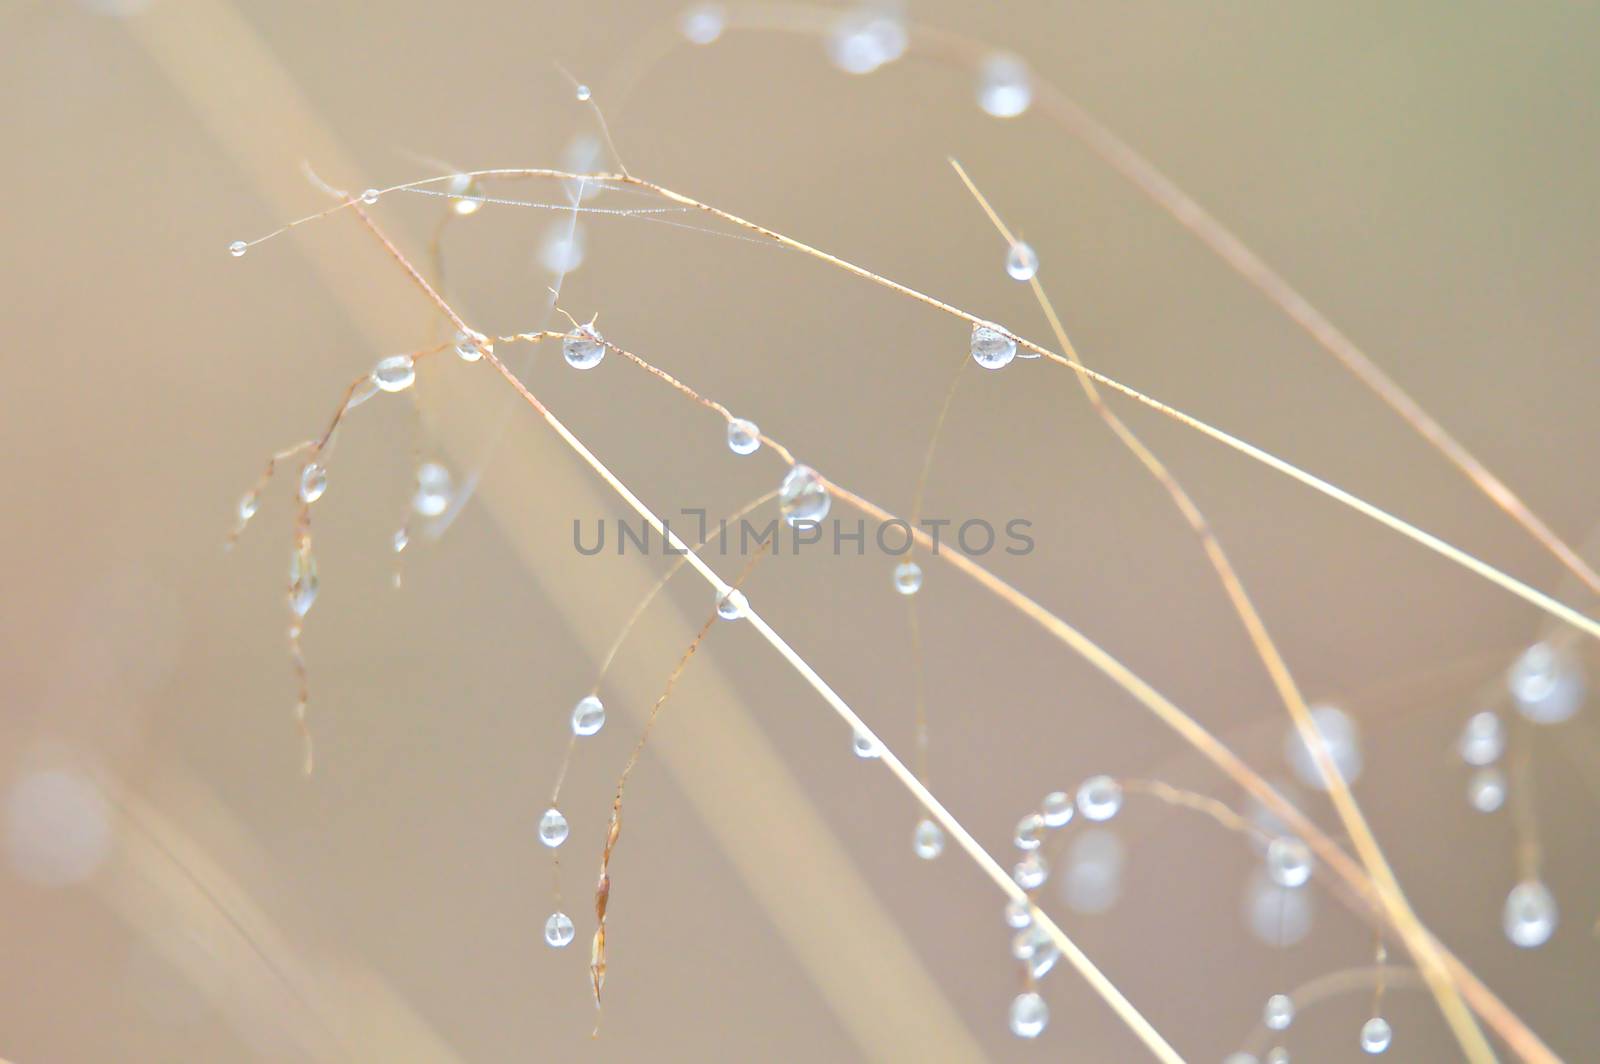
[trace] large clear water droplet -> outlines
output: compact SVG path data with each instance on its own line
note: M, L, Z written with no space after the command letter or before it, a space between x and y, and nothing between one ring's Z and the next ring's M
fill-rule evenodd
M1327 747L1336 768L1347 784L1352 783L1361 775L1363 760L1359 744L1359 729L1351 717L1336 706L1316 706L1310 710L1312 721ZM1284 741L1285 756L1296 776L1307 785L1322 790L1327 789L1310 751L1306 746L1297 728L1292 725Z
M978 72L978 101L981 108L991 116L1003 118L1015 117L1024 113L1031 105L1033 93L1031 73L1026 63L1017 56L1009 54L994 54L985 59Z
M1523 948L1536 948L1548 941L1558 922L1558 911L1554 897L1545 885L1537 880L1527 880L1514 887L1507 896L1503 916L1505 934L1512 943Z
M390 393L403 392L414 384L416 377L414 359L410 354L399 354L384 358L377 363L371 375L372 380L380 390Z
M452 488L452 478L449 469L437 462L427 462L418 467L416 479L417 485L413 500L413 510L425 517L436 517L441 515L450 507Z
M568 364L574 368L584 370L591 369L600 364L606 353L606 348L597 330L590 324L584 324L565 336L562 342L563 355Z
M1535 644L1522 654L1508 671L1507 684L1520 713L1528 720L1541 724L1556 724L1571 718L1581 706L1585 695L1586 679L1576 656L1545 642Z
M298 492L300 499L307 504L314 503L324 495L327 487L327 475L325 467L317 462L310 462L302 469Z
M1312 856L1304 841L1291 837L1277 837L1268 844L1265 860L1268 872L1274 883L1284 888L1299 888L1308 882L1312 873Z
M1505 775L1498 767L1490 766L1473 772L1468 783L1468 799L1473 808L1480 812L1491 813L1501 808L1505 801L1507 787Z
M1363 1051L1372 1055L1383 1054L1389 1047L1392 1040L1392 1027L1383 1017L1371 1017L1363 1026L1360 1033L1360 1046Z
M779 500L780 511L786 522L792 526L804 522L820 522L827 514L831 504L831 499L821 475L808 466L796 464L787 473L780 485Z
M895 588L900 594L910 596L920 590L923 582L923 573L920 567L916 562L908 560L898 563L893 571L893 580Z
M1039 262L1037 255L1029 244L1019 241L1011 244L1006 257L1006 269L1009 276L1016 280L1025 282L1031 280L1037 273Z
M1121 808L1123 797L1121 786L1110 776L1101 775L1092 777L1081 784L1077 793L1077 807L1085 818L1094 821L1105 821L1111 819Z
M542 816L538 828L540 841L549 848L559 847L568 837L569 827L566 818L558 808L550 807Z
M945 842L943 830L932 820L925 818L918 821L913 834L913 851L920 859L933 860L942 854Z
M1010 1006L1009 1021L1011 1032L1019 1038L1032 1039L1038 1037L1046 1027L1049 1017L1048 1007L1042 996L1035 992L1030 991L1018 994Z
M1274 994L1267 1001L1263 1011L1263 1023L1270 1029L1280 1031L1287 1029L1291 1024L1295 1014L1294 1002L1287 994Z
M546 922L544 934L546 943L553 948L563 948L572 942L576 930L572 921L565 913L557 911L550 916Z
M606 715L602 701L596 695L590 694L579 700L571 714L571 728L576 736L591 736L599 732L605 723Z
M716 41L722 34L725 28L727 18L725 9L719 4L705 3L695 5L683 11L679 19L679 29L686 40L695 45L708 45Z
M761 447L760 428L753 422L739 417L729 420L727 427L727 440L729 448L735 455L751 455Z
M1070 822L1075 811L1072 797L1067 792L1055 791L1046 795L1041 804L1041 812L1046 828L1059 828Z
M1017 354L1017 343L1014 339L996 326L985 324L973 325L971 336L971 354L975 362L984 368L994 370L1002 368L1011 363Z

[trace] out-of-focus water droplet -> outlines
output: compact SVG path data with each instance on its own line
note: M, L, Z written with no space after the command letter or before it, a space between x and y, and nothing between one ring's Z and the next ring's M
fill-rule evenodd
M1032 922L1031 913L1028 906L1020 902L1014 900L1007 903L1005 910L1005 919L1008 926L1014 929L1021 929L1029 927Z
M727 427L727 440L729 448L734 454L742 456L752 454L761 447L760 428L753 422L739 417L729 420Z
M230 243L228 247L229 254L234 257L242 257L248 250L248 245L245 241L237 240Z
M1312 871L1312 858L1309 848L1300 839L1289 837L1277 837L1268 844L1265 859L1268 872L1273 881L1279 886L1292 889L1300 887L1309 881Z
M1504 931L1513 944L1523 948L1536 948L1548 941L1558 922L1558 911L1554 897L1545 885L1537 880L1527 880L1516 885L1508 894L1503 913Z
M1490 711L1482 711L1469 718L1463 729L1458 746L1461 757L1468 765L1481 766L1488 765L1501 757L1505 747L1505 732L1503 723L1497 715Z
M1019 241L1011 244L1006 257L1006 269L1009 276L1018 281L1029 281L1036 275L1039 264L1038 258L1034 250L1029 244Z
M1346 783L1353 784L1362 772L1363 759L1359 743L1359 729L1351 717L1336 706L1322 705L1310 709L1313 722L1328 749L1335 766ZM1296 776L1305 784L1320 790L1327 789L1310 751L1297 730L1292 724L1284 742L1285 757Z
M1267 1055L1265 1059L1265 1064L1290 1064L1290 1053L1285 1047L1279 1046L1273 1048Z
M1111 819L1121 808L1123 797L1121 786L1111 776L1099 775L1086 780L1080 786L1077 793L1077 808L1086 819L1099 822Z
M725 9L719 4L705 3L692 6L683 11L679 19L679 29L686 40L695 45L708 45L716 41L722 34L726 26L727 15Z
M1013 879L1024 891L1032 891L1040 887L1047 881L1049 874L1049 863L1037 850L1026 854L1013 868Z
M1101 914L1111 909L1120 895L1122 870L1127 856L1124 845L1112 829L1090 827L1081 831L1068 848L1065 869L1059 877L1058 891L1064 902L1075 911L1084 914Z
M413 499L413 508L420 516L435 517L442 515L450 506L452 489L452 478L449 469L437 462L427 462L418 467L416 478L416 489Z
M1313 893L1304 889L1284 887L1275 882L1263 866L1253 872L1244 891L1242 914L1246 924L1256 939L1273 948L1287 948L1304 940L1311 930L1314 912Z
M1045 826L1049 828L1059 828L1070 822L1075 812L1072 796L1065 792L1055 791L1046 795L1041 804L1041 812Z
M908 34L904 23L898 15L891 11L867 7L843 14L836 20L827 40L827 48L830 59L843 72L860 75L870 73L902 56L908 44Z
M377 203L381 194L379 190L374 188L368 188L361 194L360 198L362 203L368 205L372 205Z
M410 354L398 354L380 359L372 372L371 378L378 388L385 392L396 393L404 391L414 384L416 377L414 359Z
M893 571L893 580L895 588L900 594L910 596L920 590L923 580L923 573L919 565L915 561L905 560L896 565Z
M315 559L312 554L309 541L302 541L291 554L289 600L292 612L302 618L306 615L316 599L320 586Z
M1473 808L1480 812L1491 813L1501 808L1505 801L1507 784L1504 774L1499 768L1492 766L1480 769L1473 773L1468 782L1468 799Z
M586 242L585 227L570 221L564 221L553 224L539 246L539 262L547 271L560 276L564 276L578 269L584 261ZM593 183L584 183L585 190L594 187Z
M1240 1051L1229 1054L1223 1061L1223 1064L1260 1064L1254 1055L1246 1052Z
M1289 996L1281 993L1272 995L1267 1001L1263 1011L1263 1022L1269 1029L1280 1031L1287 1029L1292 1022L1295 1012L1294 1003Z
M1033 90L1031 73L1026 63L1014 54L1003 53L990 56L983 61L978 73L978 101L981 108L992 117L1007 118L1016 117L1027 111L1032 102Z
M575 706L571 716L571 729L576 736L591 736L602 730L606 717L604 705L596 695L590 694L579 700Z
M924 818L917 823L913 835L913 852L920 858L927 860L935 859L942 854L945 842L943 830L932 820Z
M1002 368L1011 363L1017 354L1017 344L1015 340L996 326L982 324L973 326L971 336L971 354L975 362L984 368L994 370Z
M247 522L258 512L259 500L255 492L251 491L242 496L237 506L237 514L240 522Z
M796 464L788 471L780 485L779 500L780 511L786 522L792 526L805 522L820 522L827 514L831 504L831 498L820 475L808 466Z
M1013 1034L1020 1038L1032 1039L1038 1037L1046 1027L1049 1017L1048 1007L1042 996L1035 992L1029 991L1017 995L1011 1004L1009 1018L1010 1028Z
M1585 695L1586 679L1576 656L1547 642L1541 642L1533 645L1518 658L1507 673L1507 685L1522 716L1537 724L1555 724L1570 719L1582 705Z
M592 96L591 90L587 85L579 84L575 90L576 99L581 102L586 102L590 100Z
M606 353L605 345L596 329L590 324L584 324L563 337L562 346L564 358L571 367L582 370L591 369L600 364Z
M860 731L853 734L852 747L855 756L862 759L876 759L882 757L882 747L870 736Z
M5 852L10 869L20 878L39 887L62 887L90 880L111 854L113 839L112 809L94 778L62 767L27 771L16 778L5 797Z
M327 475L325 467L317 462L310 462L302 469L298 492L301 501L307 504L314 503L324 495L327 487Z
M545 927L544 935L547 945L553 948L563 948L572 942L575 934L575 929L572 921L565 913L557 911L548 918Z
M1022 961L1030 960L1038 951L1051 943L1049 935L1042 927L1030 925L1025 924L1012 938L1010 948L1013 958Z
M742 619L748 610L749 604L747 597L740 589L730 588L726 594L718 597L716 604L717 615L724 620L735 620Z
M1363 1051L1372 1055L1383 1054L1389 1047L1392 1040L1392 1027L1383 1017L1372 1017L1362 1026L1360 1034L1360 1045Z
M409 532L407 528L403 527L396 530L392 539L392 549L397 554L402 553L408 545L409 541Z
M1045 828L1045 818L1039 813L1028 813L1019 820L1014 833L1014 844L1019 850L1030 851L1037 850L1042 842L1042 834Z
M470 363L479 361L483 357L486 338L482 334L459 331L454 336L454 351L462 361Z
M451 198L450 203L451 209L459 216L468 216L477 212L483 205L483 190L472 176L465 173L459 173L452 176L446 187L447 192Z
M559 847L567 839L569 831L568 823L564 815L558 808L550 807L542 816L538 827L540 841L549 848Z

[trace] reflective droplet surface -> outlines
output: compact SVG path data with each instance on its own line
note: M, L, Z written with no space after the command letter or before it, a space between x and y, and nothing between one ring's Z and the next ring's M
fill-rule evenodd
M396 530L392 539L392 548L395 554L401 553L405 550L409 543L409 531L404 527Z
M943 830L931 820L924 818L917 823L913 835L913 850L916 856L925 860L935 859L942 854L945 842Z
M229 244L228 250L230 255L234 257L241 257L248 251L248 244L241 240L236 240Z
M753 422L745 419L735 418L727 423L727 440L729 448L734 454L742 456L752 454L760 448L761 444L759 427Z
M1468 765L1483 766L1492 763L1503 754L1505 743L1505 733L1503 723L1494 712L1484 711L1473 715L1464 726L1458 745L1461 757Z
M1041 927L1025 925L1012 937L1010 948L1013 957L1018 960L1026 961L1034 957L1038 950L1050 944L1050 937Z
M454 338L454 351L462 361L470 363L479 361L483 356L483 346L486 338L480 334L457 331Z
M1121 808L1123 796L1120 784L1110 776L1099 775L1082 782L1077 793L1077 808L1087 820L1106 821L1113 817Z
M1518 658L1507 673L1507 686L1522 716L1532 722L1542 724L1555 724L1568 720L1581 708L1585 695L1586 679L1578 659L1569 652L1558 649L1549 643L1541 642L1533 645Z
M1025 62L1013 54L995 54L986 58L979 69L978 100L980 107L991 116L1003 118L1015 117L1025 113L1031 104L1033 94L1031 73Z
M678 24L680 31L686 40L695 45L708 45L716 41L722 34L726 25L726 11L718 4L707 3L694 5L681 13Z
M1014 845L1019 849L1025 851L1037 850L1040 846L1045 825L1044 817L1038 813L1028 813L1019 820L1014 833Z
M584 370L591 369L600 364L606 353L606 348L599 334L592 325L585 324L564 337L562 343L563 354L568 364L576 369Z
M576 736L591 736L602 730L606 717L602 700L592 694L584 697L577 702L571 714L571 729Z
M381 391L391 393L403 392L413 385L416 379L414 359L410 354L399 354L384 358L378 362L372 372L371 379Z
M1072 797L1067 792L1055 791L1046 795L1041 804L1041 812L1045 826L1049 828L1062 827L1071 821L1075 811Z
M717 615L724 620L737 620L744 617L749 607L748 599L741 589L731 588L725 595L718 597L716 604Z
M789 471L781 482L778 501L781 513L786 522L792 526L804 522L820 522L828 513L831 503L831 498L820 475L808 466L796 464Z
M1012 244L1008 250L1006 261L1006 269L1009 276L1016 280L1025 282L1031 280L1037 273L1039 262L1036 254L1030 245L1020 241Z
M869 7L843 14L834 24L827 41L827 48L830 59L843 72L860 75L868 74L904 55L908 42L908 35L904 24L896 13Z
M538 827L540 841L549 848L559 847L568 837L569 829L567 820L559 809L551 807L542 816Z
M1049 862L1036 850L1026 854L1013 868L1013 879L1024 891L1032 891L1038 889L1047 881L1049 874Z
M237 505L237 514L240 522L247 522L258 512L259 502L257 495L253 491L242 496Z
M377 203L381 195L379 190L374 188L368 188L362 193L360 198L362 202L367 205L372 205Z
M987 369L995 370L1005 367L1013 361L1017 352L1017 342L997 327L989 325L973 325L971 337L971 354L975 362Z
M1503 806L1506 795L1506 779L1503 772L1497 767L1491 766L1475 771L1468 782L1468 799L1473 808L1482 813L1493 813Z
M1009 901L1005 909L1005 920L1008 926L1014 929L1021 929L1029 927L1032 922L1031 914L1028 905L1015 901Z
M314 603L320 587L316 563L311 551L309 541L303 541L291 555L289 590L289 601L292 612L303 618Z
M483 191L474 178L464 173L458 173L451 178L445 189L451 198L450 202L451 210L459 216L468 216L477 212L483 205Z
M1032 1039L1038 1037L1046 1027L1049 1017L1048 1007L1042 996L1035 992L1029 991L1018 995L1011 1004L1009 1018L1010 1028L1013 1034L1020 1038Z
M1327 747L1335 766L1346 783L1353 783L1361 774L1363 763L1359 742L1359 730L1353 719L1339 708L1327 705L1313 707L1310 711L1313 722ZM1296 728L1291 724L1284 746L1286 758L1295 774L1305 784L1323 791L1327 789L1316 764Z
M1265 861L1269 875L1278 886L1289 888L1299 888L1309 881L1312 871L1312 858L1309 848L1301 840L1290 837L1277 837L1268 844Z
M1390 1024L1381 1017L1372 1017L1362 1026L1360 1034L1360 1046L1364 1052L1374 1055L1384 1053L1390 1046L1392 1039L1392 1030Z
M896 565L893 571L893 580L895 588L900 594L909 596L920 590L923 580L923 574L919 565L912 561L907 560Z
M307 504L314 503L324 495L327 487L327 471L319 462L310 462L302 469L298 492L301 501Z
M1292 1022L1295 1012L1293 1001L1286 994L1275 994L1268 999L1263 1011L1263 1022L1269 1029L1281 1031L1287 1029Z
M1044 944L1038 947L1027 962L1029 973L1036 980L1044 976L1055 967L1061 956L1060 949L1051 941L1047 940Z
M438 462L427 462L418 467L416 478L416 489L413 499L413 509L420 515L427 517L436 517L442 514L449 508L452 490L452 478L449 470Z
M592 96L591 89L586 85L581 84L577 86L575 91L576 99L581 102L586 102L590 100Z
M1527 880L1514 887L1509 893L1504 907L1503 920L1506 936L1515 945L1522 948L1535 948L1543 945L1551 936L1558 922L1558 911L1554 897L1545 885L1537 880Z
M557 911L548 918L545 926L544 937L547 944L553 948L563 948L572 942L575 932L572 920L563 912Z
M882 756L881 746L871 737L861 732L857 732L853 734L852 749L856 757L863 759L876 759Z

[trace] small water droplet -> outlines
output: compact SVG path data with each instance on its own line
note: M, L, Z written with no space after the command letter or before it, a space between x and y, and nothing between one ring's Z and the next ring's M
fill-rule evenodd
M1265 1064L1289 1064L1290 1060L1290 1055L1288 1050L1284 1047L1278 1046L1269 1051L1265 1060Z
M787 473L780 485L779 498L780 511L787 523L793 526L803 522L820 522L826 515L831 504L831 498L820 475L808 466L796 464Z
M383 392L394 393L405 391L414 384L416 377L414 359L410 354L397 354L380 360L372 372L372 380Z
M933 860L942 854L945 843L944 831L932 820L924 818L918 821L913 834L913 851L920 859Z
M1037 949L1027 963L1029 973L1036 980L1045 976L1054 968L1061 957L1060 949L1052 941L1048 941Z
M1005 910L1005 920L1008 926L1014 929L1021 929L1029 927L1032 922L1031 912L1026 904L1014 900L1007 903Z
M586 102L590 100L592 95L591 89L586 85L581 84L576 87L575 93L577 100L581 102Z
M1078 810L1088 819L1094 821L1110 820L1121 808L1123 797L1121 786L1110 776L1101 775L1090 778L1081 784L1077 793Z
M1502 771L1498 768L1491 766L1476 771L1471 777L1468 786L1468 796L1470 804L1479 812L1492 813L1502 807L1506 796L1506 780Z
M979 70L978 101L981 108L992 117L1007 118L1016 117L1026 112L1031 104L1033 91L1031 73L1026 63L1017 56L1009 54L994 54L985 60Z
M1272 995L1267 1001L1263 1011L1263 1023L1270 1029L1280 1031L1287 1029L1292 1022L1295 1012L1294 1003L1290 997L1282 993Z
M413 510L425 517L436 517L442 515L450 506L452 487L452 479L449 469L436 462L426 462L418 468L416 478L417 487L413 499Z
M1019 1038L1032 1039L1038 1037L1046 1027L1049 1017L1048 1007L1042 996L1035 992L1029 991L1017 995L1010 1006L1009 1021L1011 1032Z
M717 615L724 620L737 620L744 617L749 606L747 597L740 589L732 588L726 594L718 597L716 604Z
M1057 828L1068 824L1075 813L1072 797L1065 792L1055 791L1046 795L1041 804L1041 811L1045 826L1049 828Z
M882 757L882 748L873 738L864 733L857 732L853 734L852 747L855 756L862 759L876 759Z
M1327 747L1335 767L1347 784L1354 783L1360 775L1364 765L1359 743L1359 730L1353 718L1335 706L1323 705L1310 708L1312 721ZM1327 789L1317 765L1295 726L1291 724L1284 741L1285 755L1296 776L1304 783L1319 790Z
M539 838L544 845L550 848L559 847L567 839L569 831L568 822L559 809L552 807L545 811L539 823Z
M1522 654L1507 673L1507 684L1522 717L1539 724L1555 724L1570 719L1578 710L1584 701L1586 681L1581 667L1574 656L1545 642L1535 644Z
M1013 958L1022 961L1029 960L1042 948L1050 943L1049 935L1041 927L1031 926L1031 920L1027 923L1019 925L1021 929L1011 938L1010 948ZM1022 912L1028 913L1024 906Z
M919 565L915 561L905 560L896 565L893 571L893 581L895 589L901 594L907 596L915 594L921 588L923 580L923 574Z
M381 194L379 190L374 188L368 188L360 196L361 202L367 205L372 205L377 203Z
M761 447L760 430L755 423L746 419L734 418L727 423L727 440L729 448L734 454L742 456L752 454Z
M985 324L973 325L971 337L971 353L974 360L984 368L994 370L1003 368L1013 360L1017 353L1017 342L996 326Z
M309 540L300 543L291 556L289 596L291 610L300 618L306 615L316 599L320 587L315 559L311 553Z
M1311 878L1313 863L1309 848L1300 839L1289 837L1277 837L1268 844L1266 855L1266 863L1269 875L1277 885L1287 888L1297 888L1303 886Z
M1029 281L1036 275L1039 264L1038 258L1032 247L1026 243L1018 241L1010 246L1006 259L1006 269L1009 276L1018 281Z
M1527 880L1516 885L1508 894L1503 913L1504 931L1513 944L1523 948L1536 948L1548 941L1558 922L1558 911L1554 897L1545 885L1537 880Z
M698 45L707 45L716 41L722 34L726 26L726 12L722 5L707 3L693 6L685 10L681 15L679 21L680 32L691 43Z
M237 240L230 243L228 247L229 254L234 257L242 257L248 250L249 246L245 241Z
M905 25L896 13L868 8L846 13L835 22L826 43L831 61L844 72L860 75L867 74L903 56L908 44L908 35Z
M568 364L576 369L584 370L591 369L600 364L607 350L599 334L592 324L585 324L565 336L562 342L563 355Z
M477 212L482 206L483 191L475 179L468 174L458 173L451 178L446 190L451 197L451 209L459 216L468 216Z
M256 492L252 491L241 497L237 506L237 514L241 522L247 522L258 512L259 502Z
M326 469L319 462L310 462L302 470L298 493L303 503L310 504L316 502L325 494L327 483Z
M462 361L470 363L479 361L483 357L486 338L481 333L458 331L454 337L454 351Z
M1042 833L1046 827L1044 816L1039 813L1028 813L1019 820L1014 833L1014 844L1019 850L1030 851L1039 849L1042 842Z
M573 941L575 933L574 923L565 913L558 911L550 916L546 922L544 934L546 943L553 948L563 948Z
M1047 881L1050 871L1048 862L1037 850L1026 854L1013 868L1013 879L1024 891L1032 891L1043 885Z
M602 701L596 696L591 694L584 697L577 702L571 716L571 728L576 736L591 736L599 732L605 723L605 711Z
M396 530L393 536L392 543L392 549L397 554L401 553L407 548L409 541L409 533L407 528L403 527Z
M1360 1045L1363 1051L1372 1055L1383 1054L1389 1047L1392 1040L1392 1030L1390 1024L1381 1017L1372 1017L1362 1026L1360 1034Z
M345 407L346 411L353 410L369 400L379 392L379 386L370 374L353 384Z

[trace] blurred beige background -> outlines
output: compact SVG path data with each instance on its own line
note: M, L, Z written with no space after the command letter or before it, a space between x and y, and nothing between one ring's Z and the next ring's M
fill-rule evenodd
M673 9L657 4L263 4L162 0L127 15L117 3L10 0L0 11L7 367L0 420L10 472L2 651L0 1056L13 1061L929 1059L1142 1060L1138 1045L1065 965L1044 980L1052 1027L1031 1045L1004 1029L1017 978L996 892L953 848L930 864L911 855L912 802L748 630L716 629L683 678L635 777L613 873L610 978L600 1039L586 983L589 894L614 781L646 709L709 606L703 585L680 579L616 665L606 731L583 746L567 783L563 886L579 941L559 954L542 944L551 866L533 831L597 656L660 565L574 555L570 523L621 512L486 369L449 362L423 373L424 448L464 473L486 462L482 491L444 538L412 546L396 593L387 543L408 498L416 435L404 400L373 401L344 430L315 526L323 589L305 633L320 767L301 777L282 606L292 476L274 485L237 551L222 552L234 505L270 452L320 430L348 380L435 329L428 307L351 217L335 218L229 258L224 247L325 205L299 163L348 188L395 184L448 167L555 166L594 123L557 66L593 87L628 169L801 238L1043 340L1046 327L944 159L954 154L1041 255L1045 280L1088 362L1304 465L1589 610L1552 562L1275 312L1095 158L1034 115L1001 123L976 109L969 75L911 58L862 79L837 72L813 37L734 32L707 49L673 45ZM978 4L913 3L911 17L1017 50L1239 230L1569 538L1597 559L1596 281L1600 14L1589 4ZM1515 879L1510 817L1470 811L1454 736L1542 625L1528 608L1345 510L1141 410L1125 411L1207 508L1309 696L1336 700L1361 722L1366 770L1355 789L1422 917L1565 1057L1594 1056L1599 740L1591 718L1523 734L1533 753L1546 876L1563 909L1547 947L1519 952L1500 933L1500 902ZM562 305L764 427L834 479L904 512L965 332L948 319L791 253L635 218L592 216ZM1285 778L1282 713L1187 531L1058 370L1024 362L962 381L933 466L929 513L1033 520L1037 551L992 565L1143 673L1273 778ZM1232 790L1098 675L949 571L929 566L921 607L936 791L993 853L1040 795L1097 771L1157 777L1235 801ZM1216 1059L1245 1041L1268 993L1371 959L1370 933L1323 893L1303 943L1277 951L1252 935L1244 901L1259 861L1241 841L1163 807L1132 802L1117 825L1128 859L1116 907L1062 922L1187 1058ZM717 421L615 358L583 375L538 349L525 379L651 505L728 511L777 484L778 462L729 456ZM904 612L884 558L812 555L764 562L749 589L766 616L895 746L911 750L913 674ZM489 331L545 327L547 212L490 207L448 230L449 292ZM1289 1037L1295 1060L1357 1060L1360 993L1308 1010ZM1453 1044L1426 996L1400 989L1387 1000L1398 1060L1451 1060ZM423 256L440 201L392 194L374 209L408 251Z

